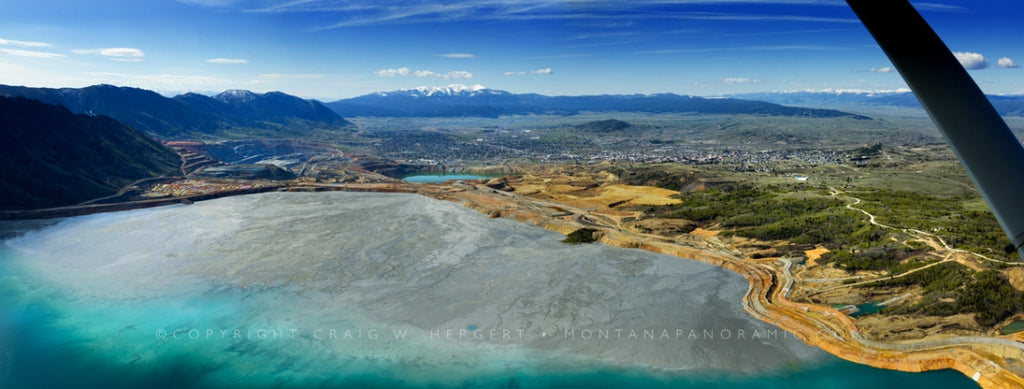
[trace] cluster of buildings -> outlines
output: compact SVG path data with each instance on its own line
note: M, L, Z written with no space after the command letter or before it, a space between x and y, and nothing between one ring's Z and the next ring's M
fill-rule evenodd
M252 189L260 185L257 183L245 183L219 182L190 179L186 179L169 183L157 184L153 186L145 193L141 196L148 198L175 197L181 197L216 193L228 191Z
M513 131L491 131L461 140L452 135L438 132L428 133L419 132L395 133L382 137L382 141L375 145L376 151L381 156L414 164L449 163L465 161L512 162L592 163L602 161L649 163L725 164L739 166L748 171L769 171L783 161L789 161L807 165L830 165L850 162L850 157L846 152L834 150L787 148L756 150L710 145L697 145L679 142L662 142L631 138L619 138L605 139L569 135L541 138L534 134L517 133Z

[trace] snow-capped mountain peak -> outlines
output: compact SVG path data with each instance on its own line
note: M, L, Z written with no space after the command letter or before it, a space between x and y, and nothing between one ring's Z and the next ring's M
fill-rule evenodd
M482 85L478 84L470 86L459 84L451 84L446 86L422 86L415 88L402 90L403 92L414 93L424 96L445 95L445 96L460 95L473 95L479 92L489 90Z
M258 96L257 94L250 91L244 90L236 90L227 90L213 97L215 99L219 101L226 102L239 102L244 103L249 102L255 100Z

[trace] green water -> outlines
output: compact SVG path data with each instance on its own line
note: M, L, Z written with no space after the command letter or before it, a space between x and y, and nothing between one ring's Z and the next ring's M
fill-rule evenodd
M1020 321L1014 321L1004 327L1000 330L1001 334L1006 335L1016 333L1024 330L1024 322Z

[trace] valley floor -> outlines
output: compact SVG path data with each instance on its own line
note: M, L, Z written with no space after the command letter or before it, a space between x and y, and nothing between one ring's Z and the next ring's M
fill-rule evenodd
M987 388L1024 388L1024 332L1013 332L1024 319L1024 312L1012 306L997 311L971 305L971 287L999 286L1009 299L1024 291L1024 265L985 239L993 233L983 202L949 156L934 157L934 147L915 150L884 149L873 167L780 165L772 172L737 171L726 166L592 164L588 165L519 165L506 167L517 174L488 180L449 181L442 184L410 184L368 172L348 171L345 176L327 179L307 177L286 181L255 181L190 178L158 183L143 189L140 200L4 213L3 218L48 218L191 202L226 196L269 191L338 191L414 193L458 203L495 218L510 218L567 234L583 229L594 230L596 240L606 245L642 249L709 263L737 272L751 283L742 304L753 316L788 330L805 342L848 360L877 367L914 372L949 368L958 370Z

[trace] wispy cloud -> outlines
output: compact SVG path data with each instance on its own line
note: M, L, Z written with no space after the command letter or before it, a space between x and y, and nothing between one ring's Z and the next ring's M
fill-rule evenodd
M127 74L104 72L95 72L87 74L91 77L90 83L107 83L132 86L155 90L161 93L170 92L178 93L182 91L209 91L229 89L243 89L258 85L258 81L244 81L215 77L193 75L171 74Z
M0 48L0 52L9 55L15 56L35 58L54 59L58 59L68 57L62 54L45 52L24 50L16 49L12 49Z
M0 45L7 45L23 47L50 47L51 44L43 42L11 40L0 38Z
M86 49L72 50L73 53L87 55L99 55L111 58L111 60L123 62L141 62L144 55L143 51L133 48L103 48L101 49Z
M471 73L467 71L454 71L446 73L439 73L427 70L418 70L413 73L417 77L423 77L439 79L470 79L473 77Z
M804 30L782 31L762 31L750 33L734 33L722 34L719 36L730 37L764 36L789 35L814 34L833 32L851 31L853 29L814 29L812 30Z
M967 8L961 6L933 3L916 2L912 4L917 10L922 11L934 11L957 12L962 12L967 11Z
M585 33L577 35L571 39L575 40L600 39L609 38L624 37L635 36L639 33L635 31L618 31L616 32L605 32Z
M403 77L411 75L417 77L441 79L451 80L452 79L470 79L473 77L471 73L467 71L453 71L445 73L440 73L428 70L417 70L413 71L406 67L401 68L387 69L382 69L373 73L381 77Z
M223 7L232 5L239 2L239 0L176 0L179 2L187 4L197 5L211 7Z
M725 78L722 82L727 85L746 84L759 83L764 82L760 79L754 78L746 78L741 77L737 78Z
M563 59L570 58L589 57L595 55L591 53L577 53L575 54L559 54L555 55L541 56L530 57L527 59Z
M515 76L538 75L552 75L555 73L549 68L543 68L539 69L527 72L528 71L512 71L503 73L506 76Z
M894 71L893 67L888 66L884 66L886 67L873 67L869 69L865 70L854 70L853 73L889 73Z
M437 56L446 58L459 59L468 59L475 58L475 54L465 53L449 53L445 54L441 54Z
M245 64L249 62L248 60L244 59L219 58L218 58L212 58L204 61L208 63L221 64Z
M780 22L805 22L828 23L859 24L859 20L852 18L846 18L824 17L800 15L762 14L743 14L708 12L681 12L679 13L668 13L657 16L663 18L685 20L738 21L757 21Z
M703 4L789 4L831 6L842 5L842 2L830 0L694 0L679 3L662 0L610 1L572 1L570 6L547 0L466 0L442 3L423 0L413 0L397 6L392 4L368 1L314 0L295 0L248 11L253 12L276 13L333 13L338 15L339 20L333 24L321 26L317 29L332 29L359 26L393 24L439 23L465 21L476 21L585 20L590 23L605 20L621 23L633 23L638 20L664 19L756 21L776 21L842 23L860 23L854 18L838 18L801 15L747 14L712 12L693 12L673 11L667 7L690 7ZM217 0L186 0L193 2L221 2Z
M1002 57L997 60L997 65L1001 68L1019 68L1020 66L1011 59L1007 57Z
M635 54L688 54L718 52L753 51L845 51L853 49L846 47L813 45L776 45L772 46L727 47L717 47L674 49L650 50L633 52Z
M410 69L406 67L394 69L381 69L374 73L383 78L384 77L408 76L411 72Z
M693 49L672 49L650 50L640 51L634 52L634 54L643 55L679 54L685 54L704 53L724 51L735 51L735 48L695 48Z
M756 46L748 47L749 50L770 51L839 51L852 50L852 48L835 46L813 45L776 45L772 46Z
M965 69L970 70L979 70L987 68L989 66L989 62L981 53L967 52L954 52L953 54Z
M13 56L50 59L58 59L68 57L63 54L31 50L28 50L5 48L0 48L0 53ZM28 41L11 40L0 38L0 45L30 48L36 48L51 47L49 43L42 42Z
M315 74L301 73L291 74L273 73L268 74L262 74L257 77L263 79L286 80L311 79L316 79L328 77L324 74Z
M636 44L648 41L644 39L634 39L630 40L612 40L593 42L594 43L579 44L566 47L572 49L577 49L595 47L600 47L615 46Z

